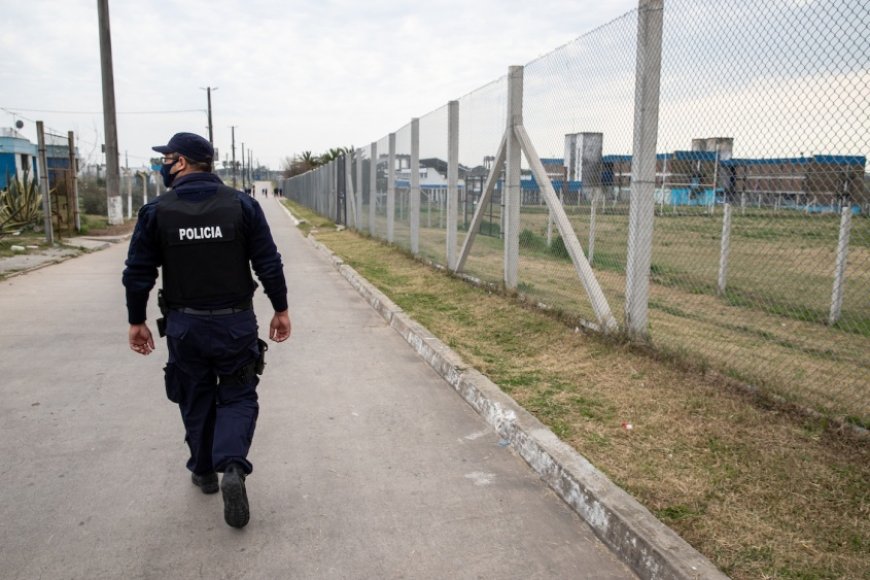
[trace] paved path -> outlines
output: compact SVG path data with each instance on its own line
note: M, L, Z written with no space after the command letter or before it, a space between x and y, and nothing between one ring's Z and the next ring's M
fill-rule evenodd
M294 333L289 342L271 347L261 388L261 412L251 457L256 469L247 482L252 505L252 522L241 532L224 525L220 495L204 496L190 483L178 409L164 398L162 381L165 343L150 358L131 354L126 345L126 315L120 277L127 244L120 244L0 283L0 576L4 578L167 578L432 579L635 578L509 448L500 447L498 436L376 315L293 226L275 199L262 200L284 259ZM270 314L269 303L259 292L255 301L261 320L261 336ZM149 320L157 317L152 303Z

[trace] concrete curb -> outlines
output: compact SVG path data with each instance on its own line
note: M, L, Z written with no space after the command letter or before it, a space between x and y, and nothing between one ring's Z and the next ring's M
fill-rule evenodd
M464 362L457 354L410 317L365 279L322 244L309 236L310 241L338 270L375 310L477 411L593 530L600 539L606 544L643 579L653 580L676 579L682 580L727 579L711 562L655 517L631 496L612 482L589 462L507 395L494 383Z
M0 273L0 281L9 279L20 276L60 263L77 256L71 256L64 258L58 258L47 261L22 270L18 270L10 272Z

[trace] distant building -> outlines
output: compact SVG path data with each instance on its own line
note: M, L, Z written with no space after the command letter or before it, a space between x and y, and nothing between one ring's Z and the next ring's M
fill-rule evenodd
M21 178L26 173L33 179L38 176L37 163L37 146L24 137L13 128L0 128L0 188L6 188L10 179Z
M11 178L21 178L26 173L31 178L39 179L38 146L30 141L12 128L0 128L0 187L5 188ZM53 188L65 180L70 166L69 151L69 146L67 138L46 134L46 158L49 181L49 188Z
M732 156L733 142L731 138L692 139L692 151L678 151L656 155L656 202L671 205L711 205L717 203L742 203L763 206L792 207L815 212L836 211L845 205L866 206L870 200L864 186L866 160L865 156L835 155L815 155L808 157L774 158L736 158ZM627 201L630 190L632 157L628 155L604 155L603 162L602 182L612 199Z

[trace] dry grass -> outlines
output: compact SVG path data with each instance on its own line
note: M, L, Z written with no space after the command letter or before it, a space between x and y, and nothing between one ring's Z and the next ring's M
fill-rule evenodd
M821 423L767 405L695 371L684 371L624 345L577 333L543 312L527 308L512 298L489 293L425 266L392 248L349 232L320 231L316 236L470 363L479 369L731 576L735 578L870 578L870 444L867 439L833 431Z
M870 279L870 231L867 220L855 220L847 281L843 322L832 327L825 324L831 289L830 266L836 244L837 218L759 215L734 217L728 293L724 297L716 295L721 218L698 215L657 218L649 314L651 339L657 348L703 368L710 367L736 379L841 420L870 427L870 363L866 355L870 347L870 305L865 296ZM528 209L522 216L521 228L537 235L542 247L520 246L519 291L530 299L579 319L595 320L594 312L570 262L550 255L544 246L547 213ZM597 216L596 275L615 316L620 319L624 304L625 273L624 268L627 216L616 213ZM498 283L502 276L502 239L478 235L464 271L485 281ZM421 229L421 255L444 263L444 230ZM572 216L579 237L586 248L588 225L580 214Z

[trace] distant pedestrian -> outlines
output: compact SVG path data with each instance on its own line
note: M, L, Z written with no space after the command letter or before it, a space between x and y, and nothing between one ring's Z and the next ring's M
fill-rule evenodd
M173 188L140 209L123 276L129 320L129 347L135 352L146 356L156 347L146 320L146 306L160 268L163 288L157 296L163 318L156 321L160 336L167 336L168 361L164 371L167 398L179 405L190 455L187 465L193 482L206 494L222 491L225 523L237 528L245 527L251 517L244 479L253 471L248 456L259 410L257 390L267 343L258 339L258 328L252 302L257 285L250 274L253 267L274 309L268 335L275 342L285 341L291 334L283 266L261 206L248 196L225 185L212 171L213 148L206 139L191 133L178 133L164 146L153 147L164 156L161 171L165 186ZM219 486L217 473L224 473Z

